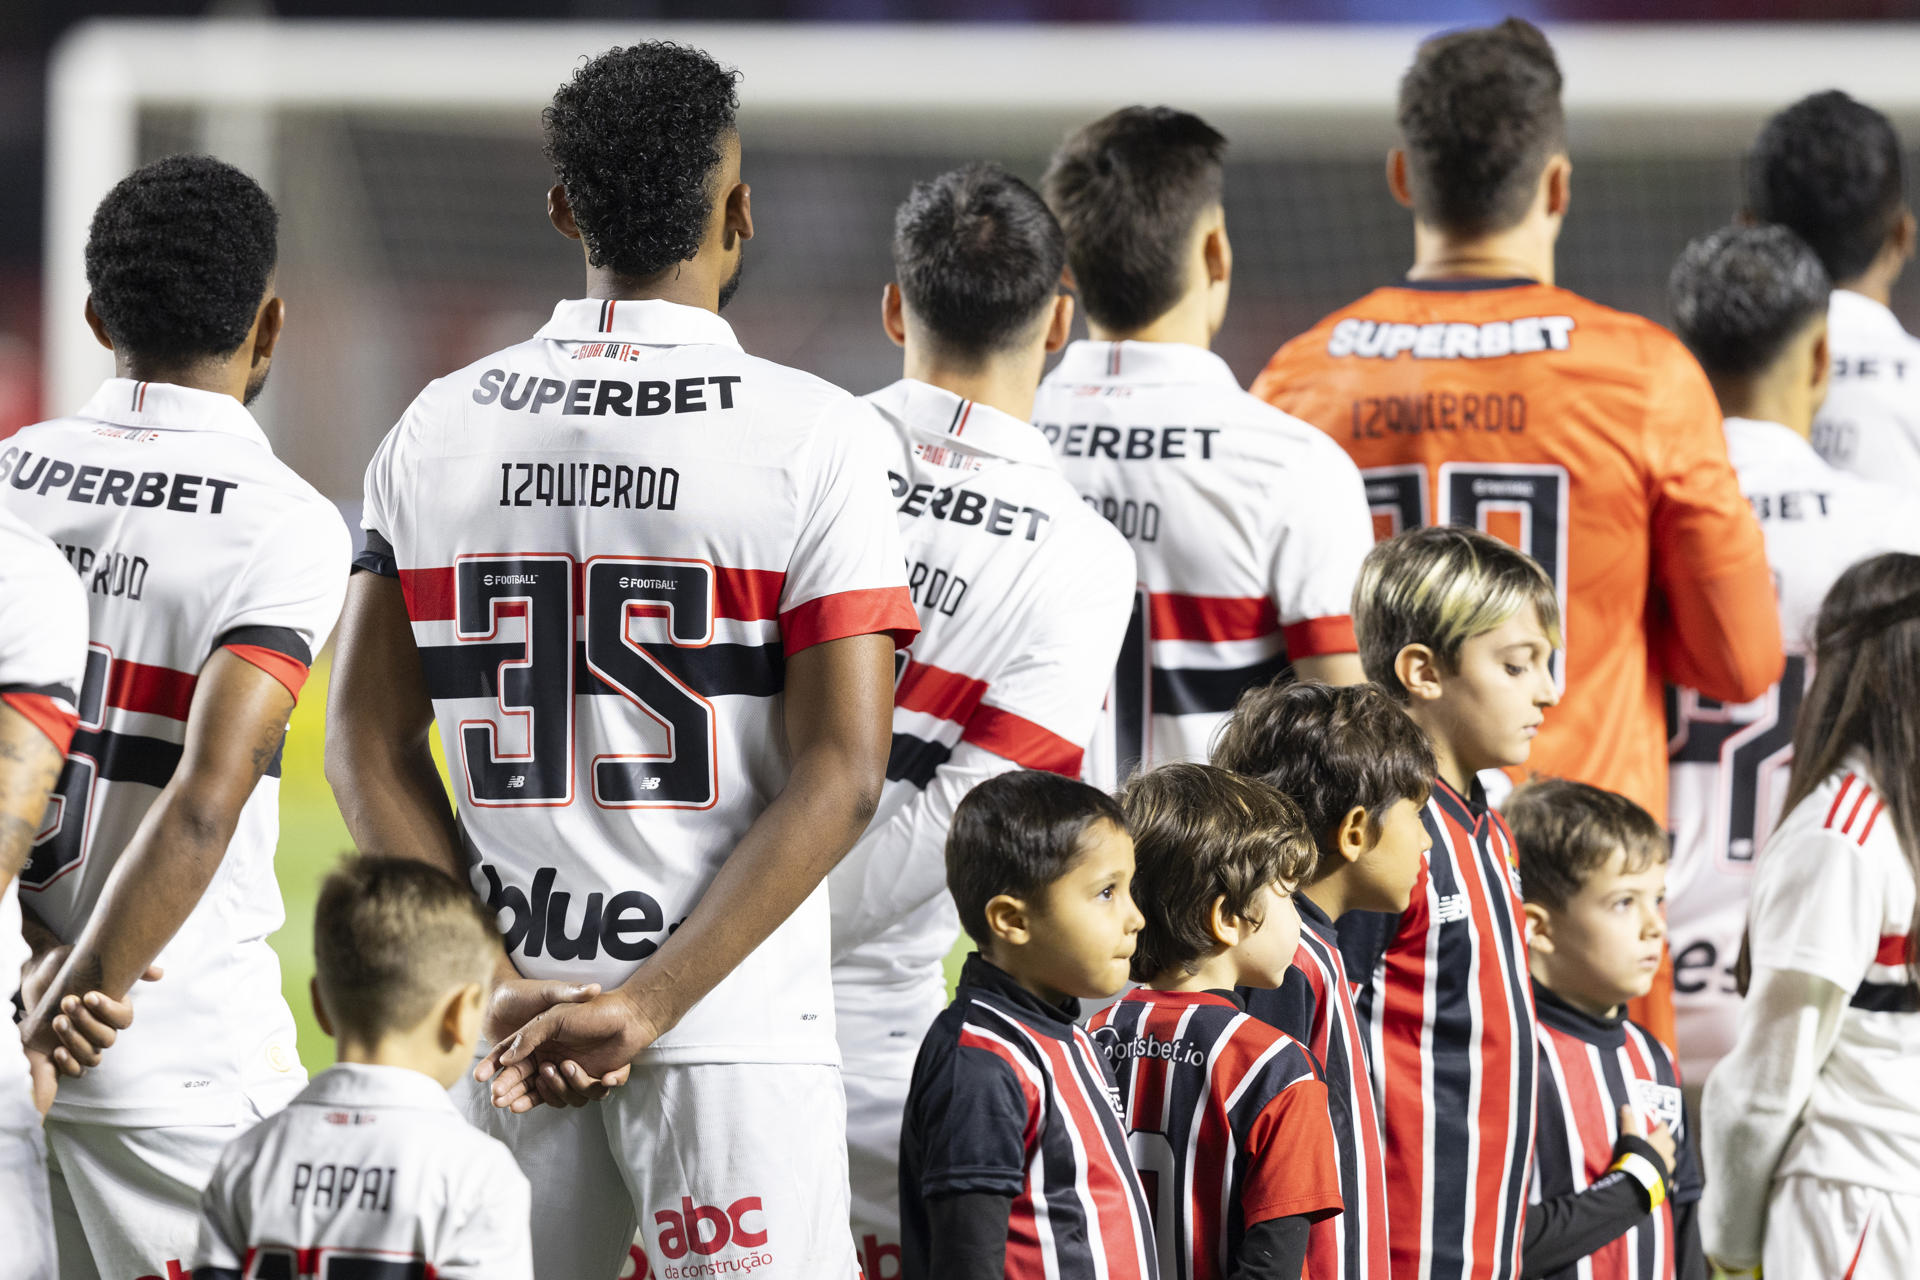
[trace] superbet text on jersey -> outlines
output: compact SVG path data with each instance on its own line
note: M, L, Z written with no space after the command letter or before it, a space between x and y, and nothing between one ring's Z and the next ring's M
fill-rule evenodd
M22 901L64 941L77 939L116 865L181 760L198 674L216 650L225 650L265 670L297 694L339 614L351 544L336 507L276 458L259 426L234 397L167 384L110 379L75 416L24 428L0 449L0 503L59 545L86 591L91 624L78 726L45 831L21 877ZM271 863L278 836L278 756L245 802L226 855L199 903L156 960L166 975L137 992L139 1016L96 1069L62 1084L52 1118L123 1126L237 1124L253 1086L295 1087L302 1078L277 958L265 940L285 919Z
M1832 466L1870 481L1911 491L1920 481L1920 340L1908 333L1888 306L1850 289L1835 289L1829 297L1828 332L1832 374L1828 393L1816 416L1812 436L1815 447Z
M1029 423L930 384L904 379L866 398L887 422L888 473L921 632L897 679L888 779L869 830L831 875L834 999L846 1090L855 1241L869 1280L898 1274L898 1146L902 1111L919 1042L947 999L942 963L960 930L946 883L944 845L955 805L975 784L1022 767L1077 776L1102 707L1135 592L1134 557L1120 534L1081 501L1060 472L1042 434Z
M782 695L786 657L816 643L867 633L916 634L872 411L826 383L745 354L714 313L660 301L563 301L536 337L429 385L383 442L367 472L365 568L398 575L449 763L476 890L499 913L511 959L524 976L616 985L631 975L691 910L739 839L788 779ZM836 1062L828 973L827 897L824 886L648 1053L652 1062Z
M1775 825L1786 791L1796 719L1810 675L1808 646L1821 603L1834 582L1854 563L1887 550L1920 553L1920 518L1907 494L1827 465L1804 437L1779 423L1735 418L1724 423L1728 449L1743 493L1760 522L1778 595L1781 627L1789 655L1783 679L1753 702L1728 705L1679 686L1669 692L1672 850L1667 903L1681 1068L1686 1079L1703 1082L1710 1068L1733 1047L1741 997L1734 978L1756 857Z
M1219 356L1186 344L1082 341L1072 344L1041 387L1034 414L1081 497L1118 527L1133 547L1141 576L1134 623L1121 650L1112 697L1115 773L1123 780L1135 766L1206 758L1212 737L1244 689L1272 680L1294 659L1355 651L1350 605L1353 584L1372 539L1361 481L1351 462L1318 432L1247 395Z

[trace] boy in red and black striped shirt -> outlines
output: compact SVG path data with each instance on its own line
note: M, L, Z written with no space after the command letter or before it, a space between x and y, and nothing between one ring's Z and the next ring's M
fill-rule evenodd
M1293 1037L1248 1015L1234 987L1274 987L1285 976L1301 932L1291 892L1313 865L1314 849L1298 807L1267 785L1211 766L1175 763L1145 774L1128 786L1122 799L1137 848L1136 896L1146 920L1132 964L1133 976L1146 984L1095 1017L1090 1030L1115 1070L1135 1162L1153 1210L1163 1280L1299 1280L1312 1225L1340 1212L1342 1201L1325 1085L1311 1055Z
M1670 1052L1646 1029L1626 1018L1626 1004L1647 992L1659 970L1666 935L1664 902L1670 839L1655 820L1628 798L1582 783L1553 779L1519 787L1504 806L1516 840L1530 930L1530 964L1541 1027L1539 1125L1523 1251L1524 1275L1545 1280L1706 1280L1707 1270L1696 1217L1703 1183L1687 1140L1679 1075Z
M1215 765L1265 781L1298 804L1317 845L1316 865L1294 899L1302 919L1300 946L1279 988L1241 987L1248 1012L1304 1043L1325 1072L1344 1206L1341 1216L1314 1224L1309 1238L1307 1280L1388 1280L1390 1270L1384 1158L1377 1110L1358 1020L1338 947L1337 922L1352 909L1402 913L1424 869L1430 839L1420 818L1436 769L1432 748L1423 732L1386 694L1371 686L1286 685L1259 687L1244 694L1214 748Z
M1158 1280L1149 1209L1131 1160L1105 1060L1079 1025L1079 998L1109 998L1124 986L1142 919L1130 893L1135 861L1124 816L1111 797L1083 783L1052 774L1017 770L980 783L956 806L946 846L948 882L963 926L981 949L966 960L955 999L930 1027L915 1063L902 1123L899 1171L903 1280L985 1280L1044 1276L1051 1280Z
M1475 779L1480 770L1525 765L1545 711L1559 699L1550 659L1559 644L1559 612L1553 585L1537 562L1485 533L1454 525L1409 530L1377 544L1365 562L1353 596L1361 656L1369 678L1405 707L1432 743L1438 770L1422 819L1432 840L1427 873L1401 914L1349 911L1337 928L1381 1108L1393 1280L1511 1280L1520 1273L1520 1245L1535 1128L1538 1030L1528 978L1522 909L1508 830Z

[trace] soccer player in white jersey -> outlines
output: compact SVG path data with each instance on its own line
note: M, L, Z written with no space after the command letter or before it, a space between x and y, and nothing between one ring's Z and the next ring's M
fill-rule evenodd
M329 776L361 848L416 851L468 876L505 929L472 1110L513 1151L535 1187L534 1267L541 1280L608 1280L625 1267L636 1224L654 1273L698 1266L780 1277L852 1277L856 1266L848 1224L844 1097L832 1014L826 874L866 828L885 780L896 646L917 633L873 409L815 378L745 355L721 316L753 226L735 123L735 76L697 50L662 42L615 49L582 65L545 112L552 222L585 245L588 297L561 302L537 335L429 385L385 440L367 471L367 551L351 584L330 711ZM454 782L457 829L425 743L437 718Z
M76 732L44 832L19 882L37 964L26 980L23 1038L30 1050L52 1051L71 997L96 989L117 1000L156 962L165 975L138 991L139 1020L105 1052L69 1061L45 1127L62 1277L167 1275L192 1245L199 1194L221 1146L242 1128L282 1105L304 1082L276 955L266 941L284 919L271 861L277 840L279 748L311 660L337 621L352 544L335 506L279 461L245 405L263 386L285 313L273 287L277 215L267 195L244 173L208 157L171 157L135 171L101 201L87 242L88 322L114 356L117 374L72 416L25 428L0 447L0 505L60 546L87 591L89 637Z
M1206 760L1211 738L1245 688L1267 682L1291 666L1298 678L1342 684L1362 682L1348 602L1359 566L1374 538L1359 472L1333 439L1242 391L1226 363L1207 349L1225 318L1232 258L1221 201L1225 139L1198 117L1169 108L1129 107L1071 134L1051 160L1042 188L1067 235L1069 265L1093 338L1072 344L1042 385L1034 413L1071 483L1129 539L1138 559L1141 584L1135 619L1115 674L1113 726L1117 772L1123 778L1137 765Z
M316 971L312 986L315 1013L337 1045L338 1064L318 1075L283 1109L226 1147L203 1198L200 1231L191 1268L192 1280L292 1280L296 1276L437 1277L441 1280L525 1280L531 1273L529 1184L503 1145L470 1126L446 1092L470 1067L498 945L492 918L462 884L422 861L393 857L355 857L336 869L322 886L314 919Z
M62 555L50 542L0 510L0 1006L11 1006L26 956L15 879L26 863L77 724L76 711L87 646L87 612L84 594ZM0 1032L0 1240L7 1240L13 1273L25 1280L52 1280L55 1272L44 1141L27 1059L15 1035ZM50 1084L51 1062L36 1064L40 1091Z
M1835 285L1828 305L1832 383L1812 429L1815 448L1836 468L1911 492L1920 487L1920 340L1908 333L1890 308L1892 289L1916 251L1916 221L1906 202L1901 141L1888 117L1835 89L1807 96L1769 119L1746 159L1746 216L1755 221L1786 225L1815 251Z
M1046 355L1067 341L1073 302L1057 290L1066 256L1062 231L1036 192L996 166L976 164L916 185L896 214L893 246L896 280L883 291L882 326L905 351L904 378L867 398L887 421L890 481L921 633L897 681L888 780L875 821L830 879L834 924L834 996L846 1091L854 1237L867 1280L900 1275L898 1155L902 1114L919 1045L947 999L942 962L959 934L959 918L945 886L944 846L954 807L969 789L993 775L1022 767L1079 776L1132 606L1136 567L1125 539L1079 500L1029 416Z
M1726 228L1697 239L1680 255L1669 288L1677 332L1706 371L1723 411L1728 448L1743 493L1761 522L1789 659L1782 681L1755 702L1728 706L1686 688L1673 689L1670 740L1673 853L1667 898L1682 1076L1696 1090L1732 1045L1740 999L1734 975L1757 854L1777 820L1792 760L1792 737L1808 676L1808 644L1813 620L1831 584L1853 563L1884 550L1920 551L1920 513L1909 495L1832 467L1817 455L1807 437L1828 382L1828 277L1813 251L1783 226Z

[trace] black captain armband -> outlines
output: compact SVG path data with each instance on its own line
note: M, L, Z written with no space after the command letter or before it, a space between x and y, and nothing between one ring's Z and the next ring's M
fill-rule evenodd
M365 532L365 544L363 550L353 558L352 571L363 571L398 579L399 572L392 545L380 532L368 528Z

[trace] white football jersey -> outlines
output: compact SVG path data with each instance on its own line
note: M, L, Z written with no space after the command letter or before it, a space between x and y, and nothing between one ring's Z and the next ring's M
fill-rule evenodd
M533 1275L530 1240L530 1185L503 1144L468 1124L442 1088L426 1075L401 1067L342 1063L318 1074L284 1109L247 1130L225 1148L201 1200L201 1226L189 1269L196 1280L288 1280L308 1276L386 1280L524 1280Z
M1920 1063L1920 989L1906 963L1916 884L1896 827L1861 758L1851 758L1786 816L1758 859L1747 925L1756 969L1787 970L1823 979L1850 993L1834 1049L1818 1071L1813 1090L1774 1176L1805 1175L1913 1195L1920 1186L1920 1090L1916 1090L1916 1063Z
M886 421L889 478L921 633L898 676L887 784L868 832L830 876L836 997L842 1014L841 1043L857 1044L857 987L887 990L928 978L944 992L940 965L959 932L946 884L944 846L954 807L971 787L998 773L1022 767L1077 776L1100 712L1135 594L1135 559L1124 538L1085 505L1060 473L1045 438L1032 425L933 385L904 379L866 398Z
M1207 759L1214 734L1244 690L1284 673L1292 658L1355 652L1350 599L1360 565L1375 538L1359 471L1331 437L1242 391L1223 359L1201 348L1182 344L1079 341L1071 345L1041 387L1034 418L1061 459L1062 470L1086 503L1117 526L1135 550L1141 582L1133 621L1116 669L1112 720L1116 773L1123 780L1136 765Z
M367 472L363 568L398 574L445 747L476 890L497 912L513 962L525 976L614 985L626 980L693 908L743 834L787 781L790 765L783 723L785 658L820 641L886 632L902 644L916 633L873 410L822 380L745 354L719 315L666 301L562 301L538 335L429 385L383 442ZM654 1062L786 1061L836 1063L828 966L828 906L825 885L648 1053Z
M1890 308L1851 290L1836 289L1830 295L1827 326L1833 373L1827 397L1815 420L1812 438L1821 455L1832 465L1866 479L1912 492L1920 490L1920 340L1907 333Z
M1884 551L1920 551L1920 509L1893 488L1871 483L1825 464L1804 437L1778 423L1734 418L1724 423L1729 453L1743 494L1759 519L1776 588L1788 663L1783 680L1754 702L1729 706L1682 687L1669 690L1670 818L1674 836L1667 899L1682 1077L1696 1082L1733 1047L1739 1001L1733 978L1755 858L1778 818L1791 765L1793 725L1810 675L1811 634L1821 603L1836 579L1856 562Z
M76 727L76 707L86 659L88 618L85 595L75 575L55 545L0 507L0 700L42 730L64 756ZM30 956L23 935L17 883L11 877L0 891L0 1008L10 1006L18 991L21 969ZM0 1142L6 1141L2 1131L16 1122L38 1124L28 1089L25 1058L17 1035L0 1034Z
M22 901L63 940L77 939L119 858L178 766L199 671L221 647L268 671L297 694L341 607L352 542L336 507L277 459L253 417L231 396L171 384L110 379L76 415L24 428L0 447L0 503L60 547L85 589L90 618L87 664L79 702L79 723L46 828L21 879ZM133 992L137 1017L99 1067L61 1085L54 1117L135 1125L236 1122L247 1083L300 1079L291 1015L282 996L278 961L266 940L285 920L272 862L278 835L279 762L276 757L245 804L222 864L197 907L156 959L166 976Z

